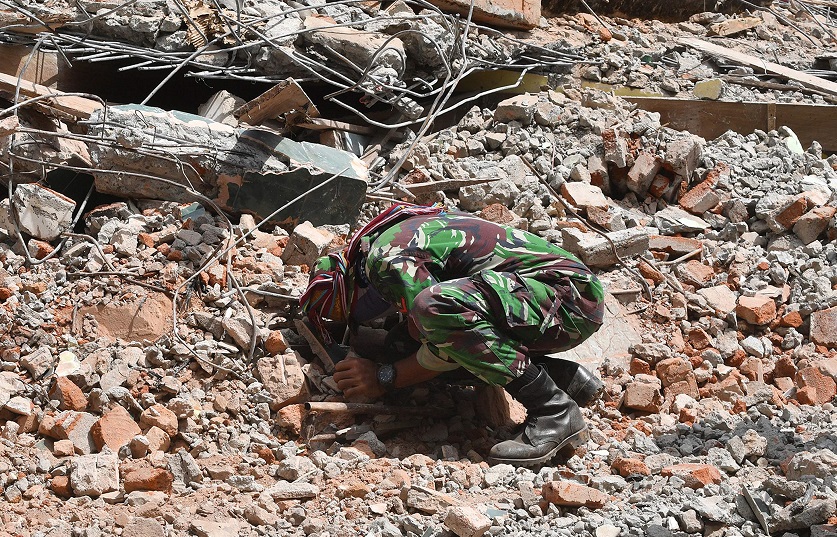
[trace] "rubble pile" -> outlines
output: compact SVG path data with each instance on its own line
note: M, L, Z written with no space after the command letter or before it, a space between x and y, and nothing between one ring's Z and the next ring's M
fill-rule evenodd
M404 83L426 77L424 90L452 75L438 54L461 47L452 32L462 22L430 5L274 2L238 5L139 2L122 5L35 3L19 19L2 10L4 28L48 23L69 53L76 29L97 36L84 44L108 57L127 52L153 62L186 61L194 72L284 81L250 103L222 93L200 113L44 95L19 108L0 100L0 169L10 194L0 201L0 495L0 533L18 536L313 536L589 536L822 537L837 534L837 247L837 157L785 126L710 139L682 130L592 82L692 96L711 90L718 99L828 101L828 96L801 85L747 88L722 78L730 67L674 41L685 35L727 35L793 52L788 64L807 69L830 36L827 20L782 7L736 16L704 12L678 24L570 14L548 18L529 36L537 45L479 27L469 56L508 67L522 51L582 50L597 61L559 56L551 87L472 103L447 128L405 128L436 105L413 116ZM490 465L483 457L524 418L503 391L437 381L393 394L377 405L344 402L332 378L330 357L306 338L297 303L314 261L394 200L437 203L540 234L593 266L608 292L605 326L569 356L595 369L607 385L603 397L584 412L592 434L586 445L537 468ZM338 57L352 63L360 80L388 83L362 91L389 99L398 126L388 130L326 120L292 78L323 70L303 58L328 63ZM371 151L314 143L298 126L366 135ZM383 325L361 329L355 347L370 358L384 358ZM84 186L80 196L63 192L56 171L71 171ZM280 94L295 104L267 114ZM735 77L750 77L754 70L739 66Z

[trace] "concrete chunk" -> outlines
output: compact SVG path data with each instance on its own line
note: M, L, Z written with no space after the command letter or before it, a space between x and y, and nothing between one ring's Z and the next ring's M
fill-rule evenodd
M564 228L562 232L564 248L581 258L584 263L592 267L608 267L617 263L617 259L608 240L598 234L590 233L584 233L574 228ZM614 243L618 255L624 258L644 254L649 248L649 236L645 228L630 228L606 234Z
M296 227L289 238L288 243L282 254L281 258L284 263L288 265L305 265L313 267L317 259L324 254L326 249L334 238L334 235L327 231L314 227L310 222L306 221Z
M21 231L38 239L49 241L56 239L62 232L69 229L76 204L73 200L59 193L35 183L17 185L13 197ZM10 225L13 221L11 214L3 214L0 219L5 228L10 234L14 234L14 228ZM9 209L5 205L3 213Z
M106 454L86 455L73 458L71 465L70 484L76 495L81 495L97 497L107 492L119 490L118 456L114 453Z

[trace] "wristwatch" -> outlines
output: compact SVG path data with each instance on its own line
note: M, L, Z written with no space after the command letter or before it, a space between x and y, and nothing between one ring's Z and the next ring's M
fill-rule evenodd
M391 364L382 364L378 367L377 374L377 379L381 387L387 392L391 391L394 387L394 383L396 379L397 373L395 367Z

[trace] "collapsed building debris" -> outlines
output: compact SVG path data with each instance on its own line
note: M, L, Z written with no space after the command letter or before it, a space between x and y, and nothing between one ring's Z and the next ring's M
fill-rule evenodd
M765 126L703 135L622 98L613 84L691 97L714 90L724 100L762 101L775 95L825 107L823 95L798 88L698 86L737 69L742 77L756 76L681 45L679 31L701 36L731 32L719 13L708 13L680 25L603 18L614 34L591 32L589 16L557 18L561 40L583 35L587 54L566 56L462 22L424 4L336 4L183 5L172 3L67 6L39 4L9 10L3 36L33 29L42 48L108 62L123 54L131 69L166 67L204 77L267 81L249 100L227 90L195 112L121 103L0 79L0 174L10 193L0 201L0 492L8 508L0 513L1 532L17 535L422 535L672 535L683 536L829 535L834 533L837 369L836 221L837 161L814 131L795 133L775 110ZM316 257L345 241L350 231L396 199L442 204L540 234L593 265L607 288L607 323L572 355L604 379L606 395L584 414L592 436L576 453L535 469L486 464L489 447L523 419L521 408L502 391L439 383L402 391L378 405L345 402L331 375L342 348L318 348L296 307ZM543 68L549 87L497 97L502 81L454 102L473 104L451 118L442 117L453 83L469 70L466 54L440 57L464 45L471 60L491 50L504 60L484 64L490 71L515 57L517 73ZM341 116L300 74L313 71L340 82L342 94L359 89L367 110ZM809 42L794 28L760 9L740 33L774 45L773 32ZM391 354L381 325L353 335L370 357ZM434 69L445 76L408 78ZM91 27L96 38L73 33ZM519 56L499 54L508 44ZM559 72L578 60L573 74Z

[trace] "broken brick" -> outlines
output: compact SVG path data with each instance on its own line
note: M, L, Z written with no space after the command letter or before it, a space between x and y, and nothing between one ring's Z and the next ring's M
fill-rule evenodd
M828 309L813 312L810 317L810 339L815 343L830 348L837 348L837 307L833 307Z
M690 362L681 358L668 358L657 363L655 369L657 376L660 380L664 388L676 382L686 380L689 376L694 377L694 373Z
M624 457L618 457L613 462L611 466L615 470L623 477L628 477L634 475L640 475L645 476L652 475L647 465L640 459Z
M808 205L808 201L804 196L800 196L788 205L777 212L774 217L776 222L786 229L790 229L802 216L807 211Z
M101 450L106 444L113 452L118 452L121 447L127 445L134 436L141 434L141 429L126 409L120 406L116 406L107 412L95 423L91 429L91 434L98 450Z
M125 492L127 493L139 490L144 491L155 491L170 492L173 482L173 474L168 470L161 468L140 468L129 471L123 476L123 484Z
M712 484L719 484L722 480L720 472L715 466L709 464L691 463L682 463L662 468L661 475L665 477L676 476L683 480L686 486L695 489L702 488L707 485Z
M88 401L82 390L67 377L57 377L49 393L50 398L58 401L60 410L84 411L87 407Z
M799 388L797 395L797 399L800 403L814 405L821 405L831 401L837 394L837 384L833 378L825 375L816 367L810 366L799 371L796 376L796 383Z
M629 383L625 388L625 393L623 405L629 408L654 413L659 412L662 405L662 396L658 388L653 384L635 381Z
M550 481L545 484L542 489L542 496L547 502L558 505L575 507L584 506L588 508L600 508L604 506L609 499L607 495L600 491L584 485L568 481Z
M776 316L776 308L775 301L770 297L759 295L751 297L745 296L739 297L736 309L736 313L738 317L753 325L765 325L771 322Z

